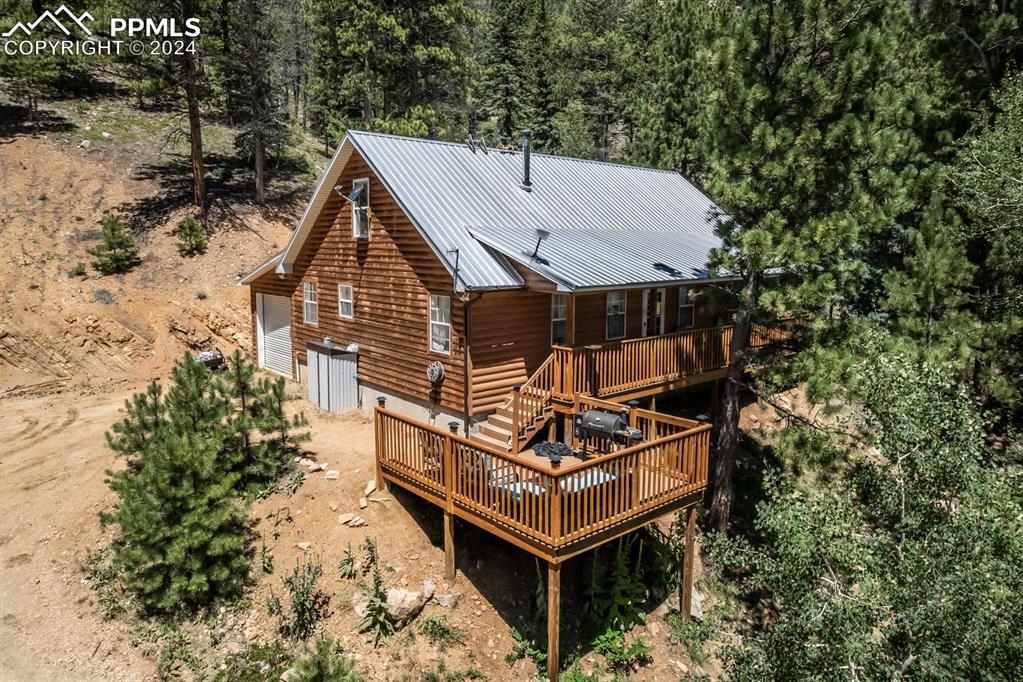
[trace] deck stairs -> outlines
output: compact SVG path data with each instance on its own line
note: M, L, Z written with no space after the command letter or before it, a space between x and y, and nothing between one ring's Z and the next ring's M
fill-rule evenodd
M553 355L550 355L527 381L513 389L495 412L490 415L480 430L470 435L472 439L503 451L511 452L525 447L536 433L545 427L554 414L553 397ZM513 438L517 424L518 438Z

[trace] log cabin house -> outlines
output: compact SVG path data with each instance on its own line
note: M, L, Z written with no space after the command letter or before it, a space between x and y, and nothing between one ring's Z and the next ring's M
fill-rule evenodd
M376 415L378 485L397 484L443 508L448 579L455 577L453 519L458 516L546 560L549 565L549 657L552 679L557 679L560 565L569 558L679 509L687 514L686 560L683 564L682 610L689 615L694 514L707 482L710 424L667 415L627 402L708 381L716 387L727 366L730 332L703 304L705 287L715 283L706 269L710 251L721 244L714 230L719 211L712 201L676 172L530 153L528 133L521 151L488 149L471 140L462 144L350 131L337 149L286 247L240 281L250 287L256 357L260 366L309 385L310 399L329 409L360 408ZM568 445L553 456L534 447L541 439ZM588 413L611 424L616 436L582 420Z

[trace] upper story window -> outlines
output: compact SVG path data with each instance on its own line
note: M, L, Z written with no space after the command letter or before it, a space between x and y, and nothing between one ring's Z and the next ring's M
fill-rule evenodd
M451 343L451 333L450 296L430 295L429 300L430 308L429 349L433 352L449 354Z
M353 292L353 286L346 284L338 284L338 317L352 319L354 315Z
M566 341L566 337L568 309L568 294L556 293L552 295L551 304L551 341L552 345L563 345Z
M606 339L610 340L622 338L626 335L626 291L613 291L606 294Z
M678 329L687 329L693 327L695 322L695 307L692 301L692 290L687 287L681 287L679 291L679 318Z
M369 213L369 178L361 178L353 181L353 190L351 195L349 195L352 200L352 233L354 238L359 239L368 239L370 234Z
M304 322L308 324L317 324L318 315L317 291L315 282L305 282L303 286L303 298Z

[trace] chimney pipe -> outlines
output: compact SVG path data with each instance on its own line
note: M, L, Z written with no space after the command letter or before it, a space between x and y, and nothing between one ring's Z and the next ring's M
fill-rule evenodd
M526 191L531 191L530 168L530 141L531 133L528 129L523 131L523 141L522 145L523 159L523 176L521 188Z

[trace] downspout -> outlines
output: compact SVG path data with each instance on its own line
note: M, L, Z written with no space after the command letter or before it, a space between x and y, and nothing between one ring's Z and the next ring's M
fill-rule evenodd
M471 318L470 313L471 303L475 300L470 296L463 301L464 338L463 347L463 368L464 366L463 379L464 419L463 426L464 435L468 437L470 428L471 406L470 386L472 375L472 371L470 354L471 336Z
M470 352L471 326L470 307L473 300L469 287L464 287L463 295L459 297L463 305L463 430L465 437L469 436L471 410L470 399L471 363ZM457 294L460 278L459 268L460 264L460 252L458 248L449 249L447 253L454 253L455 257L453 272L453 293Z

